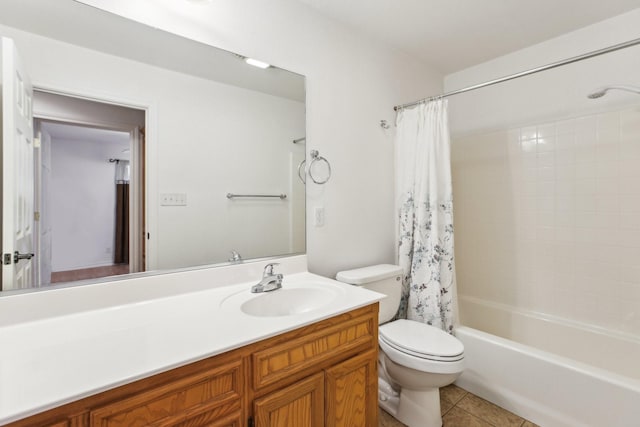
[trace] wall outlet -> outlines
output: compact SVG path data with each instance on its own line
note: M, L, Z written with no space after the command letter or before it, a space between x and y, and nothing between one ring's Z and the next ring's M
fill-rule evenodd
M323 227L325 224L325 211L324 207L315 207L314 210L314 225L317 227Z
M187 206L187 197L186 193L162 193L160 197L160 206Z

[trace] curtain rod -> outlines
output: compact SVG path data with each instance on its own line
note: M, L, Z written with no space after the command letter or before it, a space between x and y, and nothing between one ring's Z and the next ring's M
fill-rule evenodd
M537 73L591 58L640 44L640 37L632 40L583 54L535 68L513 74L482 83L470 86L435 96L428 97L414 102L394 106L395 111L405 108L410 107L426 102L478 89Z

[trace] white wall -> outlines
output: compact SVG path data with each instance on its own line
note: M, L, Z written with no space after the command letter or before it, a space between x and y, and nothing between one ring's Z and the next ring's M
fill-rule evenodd
M160 116L171 114L173 120L187 125L187 129L176 126L163 128L162 140L172 142L162 144L158 153L159 179L159 193L187 193L187 206L160 206L158 218L158 268L167 268L206 264L227 261L233 248L245 259L290 253L291 204L304 204L304 199L296 198L291 192L291 185L303 186L291 173L290 154L304 151L303 146L293 144L292 140L304 134L304 104L229 86L194 80L192 85L186 80L167 87L166 99L184 98L191 101L177 105L163 104L159 111ZM287 199L240 198L231 200L226 197L226 193L247 194L287 194ZM298 245L293 252L304 252L304 246Z
M111 163L107 160L128 147L128 143L124 145L82 140L65 140L51 139L51 181L50 185L51 199L56 201L50 205L52 238L52 268L54 272L101 266L112 265L115 230L115 163Z
M613 92L598 100L588 100L585 95L601 85L626 83L640 86L640 47L635 47L555 70L451 98L451 110L454 133L452 160L454 184L458 294L559 317L618 334L640 337L640 168L640 96ZM600 48L640 36L640 14L639 10L446 77L447 91Z
M381 118L393 122L393 106L441 92L441 75L422 63L375 40L369 40L297 2L284 0L262 1L258 0L218 1L199 4L186 2L131 0L85 0L84 2L218 47L263 60L305 75L307 79L307 150L316 149L332 163L333 175L328 184L321 186L307 185L307 249L310 271L332 277L342 269L374 263L394 261L395 237L393 203L393 159L392 130L384 131L378 126ZM315 206L325 207L327 224L321 228L314 228L311 221Z

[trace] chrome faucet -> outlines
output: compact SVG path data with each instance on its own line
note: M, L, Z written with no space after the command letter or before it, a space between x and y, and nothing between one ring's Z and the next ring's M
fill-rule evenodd
M229 253L231 253L231 257L227 260L230 262L235 263L239 263L243 261L243 260L241 256L237 251L233 250Z
M251 288L251 293L257 293L268 292L276 290L282 288L282 284L283 274L274 274L273 270L275 265L276 267L280 263L270 263L265 266L263 273L263 277L262 280Z

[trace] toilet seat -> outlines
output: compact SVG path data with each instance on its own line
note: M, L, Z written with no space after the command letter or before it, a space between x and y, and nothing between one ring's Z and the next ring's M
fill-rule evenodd
M403 319L400 319L381 326L379 329L379 335L383 339L391 346L401 351L415 356L432 360L448 362L461 359L463 357L464 347L462 343L451 335L435 327L415 321Z
M395 363L424 372L443 373L452 373L461 372L464 366L464 345L454 337L435 327L410 320L400 319L381 326L379 330L379 344L386 355Z

